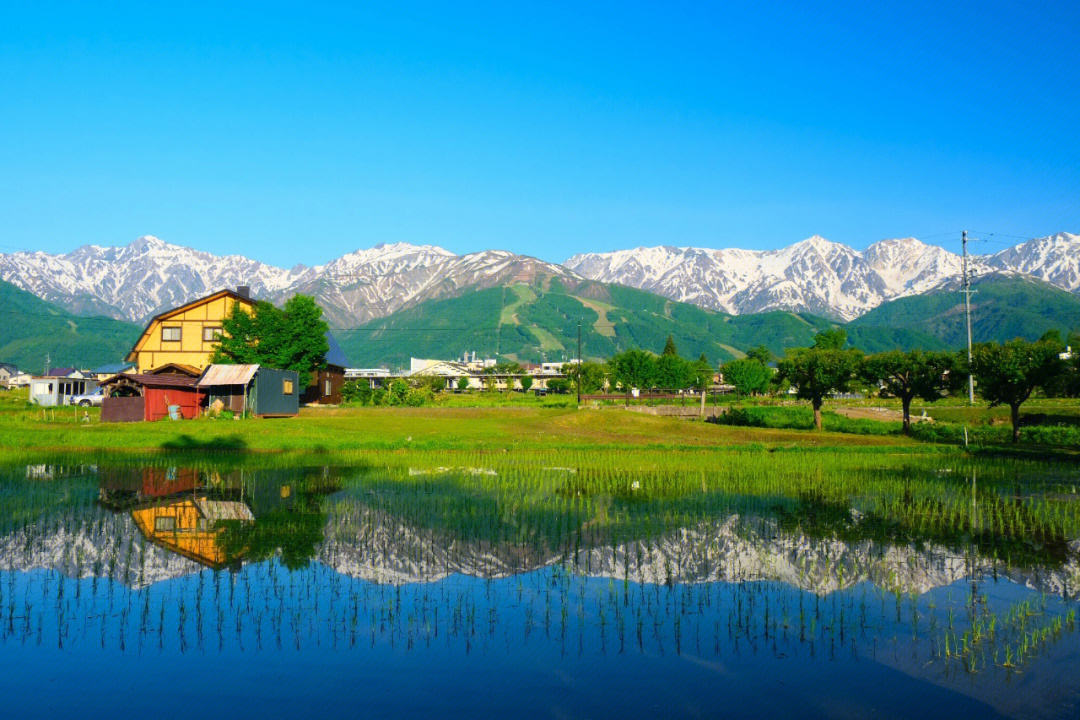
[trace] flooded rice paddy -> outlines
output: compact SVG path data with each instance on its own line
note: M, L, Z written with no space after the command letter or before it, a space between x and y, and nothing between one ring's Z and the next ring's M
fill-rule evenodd
M361 715L375 717L958 717L1077 717L1080 713L1080 639L1076 615L1080 585L1080 470L1064 464L958 458L772 454L759 451L716 463L670 463L675 471L634 470L585 458L379 466L281 466L195 458L99 464L43 463L0 465L0 687L7 717L189 717Z

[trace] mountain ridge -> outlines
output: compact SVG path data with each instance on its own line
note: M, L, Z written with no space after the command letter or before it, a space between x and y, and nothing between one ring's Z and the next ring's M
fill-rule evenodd
M333 327L350 329L428 300L547 276L575 282L590 280L625 285L734 315L774 310L805 312L847 322L890 300L944 288L960 274L961 257L940 247L909 238L880 240L861 251L816 235L778 250L715 249L670 245L575 255L560 265L502 250L487 250L458 255L437 246L387 243L353 251L316 267L299 264L285 270L241 255L218 256L145 235L119 248L85 245L65 254L20 251L0 255L0 278L76 314L99 314L139 323L157 312L225 287L249 285L256 297L279 303L299 292L316 296ZM1061 233L1020 243L995 254L969 257L974 274L1024 274L1080 294L1080 235Z

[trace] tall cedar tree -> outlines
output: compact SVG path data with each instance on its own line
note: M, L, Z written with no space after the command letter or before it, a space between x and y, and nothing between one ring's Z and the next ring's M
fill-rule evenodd
M918 397L927 402L933 402L941 398L943 393L956 389L964 379L957 354L945 352L925 352L917 350L906 352L895 350L869 356L864 359L860 373L867 382L879 385L889 394L901 400L903 412L903 432L910 435L911 428L910 407L914 398Z
M1061 351L1058 343L1046 341L1029 342L1019 338L1005 343L984 343L974 346L971 368L976 380L980 396L989 402L991 407L998 405L1010 406L1014 443L1020 441L1020 407L1031 395L1035 389L1050 382L1063 371L1065 362L1058 357Z
M678 356L678 352L672 336L669 334L666 340L664 348L662 352L662 356Z
M296 371L301 390L308 386L312 371L325 368L325 356L329 348L326 336L328 326L322 319L322 310L310 296L296 295L280 309L265 301L258 301L250 314L235 303L222 323L222 335L211 360L215 363L230 364L258 364L273 368Z
M861 353L856 350L824 349L815 347L789 350L788 355L779 361L777 367L777 374L780 379L789 381L797 390L797 397L811 402L814 413L815 429L822 430L821 408L825 398L834 393L847 391L861 361Z

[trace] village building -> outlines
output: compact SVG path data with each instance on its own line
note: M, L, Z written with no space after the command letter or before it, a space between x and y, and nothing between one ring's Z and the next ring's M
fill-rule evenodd
M342 400L341 392L346 378L346 369L350 363L341 347L331 333L327 331L325 335L328 345L328 350L325 356L325 368L318 370L312 371L308 385L301 398L301 402L305 404L334 405L341 404Z
M93 369L89 374L100 382L119 374L133 372L136 365L132 362L124 362L122 363L115 363L103 365Z
M198 377L177 373L163 373L157 374L146 373L142 374L117 374L101 383L107 396L102 401L101 422L121 422L154 421L166 418L181 419L194 419L200 415L204 397L198 386Z
M8 363L0 363L0 384L4 387L11 387L13 379L18 377L20 373L16 365Z
M93 393L98 387L98 382L93 379L86 379L82 377L47 376L31 378L29 384L29 399L31 403L46 407L64 406L69 404L69 399L73 396Z
M164 312L152 318L125 359L136 364L137 373L148 373L155 369L168 364L185 365L201 369L209 365L222 330L223 321L237 304L249 313L254 307L249 288L242 286L235 291L223 290Z
M148 540L161 547L212 568L220 569L240 558L228 554L220 541L225 528L221 521L243 524L253 523L255 519L250 509L245 503L238 501L211 499L205 495L182 495L163 502L152 502L133 509L131 515L137 527Z
M46 372L44 377L59 378L86 379L85 378L91 377L91 373L82 371L72 367L65 367L61 368L54 368Z
M252 364L234 365L213 364L208 366L197 384L199 391L205 394L208 407L220 400L221 407L237 414L245 413L260 417L287 417L297 415L299 410L299 391L298 374L294 371L273 369Z

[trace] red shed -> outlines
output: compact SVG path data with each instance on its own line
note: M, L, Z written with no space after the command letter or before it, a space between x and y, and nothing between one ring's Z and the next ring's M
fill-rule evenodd
M103 401L102 420L109 421L113 419L109 400L119 400L131 402L126 398L143 397L143 420L148 421L160 420L169 416L169 406L174 405L179 406L181 416L185 419L192 419L198 417L205 396L197 386L198 379L182 375L171 375L136 374L138 375L118 375L103 382L107 396ZM134 418L122 418L118 416L117 420L129 420Z

